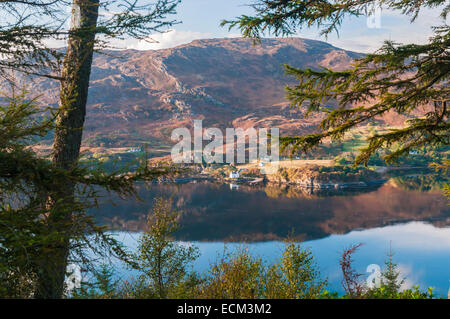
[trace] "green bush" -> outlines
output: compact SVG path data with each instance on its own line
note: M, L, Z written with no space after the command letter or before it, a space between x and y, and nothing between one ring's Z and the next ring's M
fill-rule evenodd
M205 298L222 299L239 299L237 298L254 299L260 297L263 289L264 269L263 263L261 259L252 257L247 249L243 248L232 254L226 251L221 259L211 266L201 287L201 297Z
M269 267L266 271L265 282L265 287L262 297L267 298L300 299L305 299L318 298L323 293L327 281L321 280L320 273L310 250L300 248L301 246L292 242L287 242L279 263Z
M186 247L175 242L171 237L178 228L179 212L173 210L171 200L158 198L148 219L149 228L139 240L138 252L134 257L134 265L141 273L138 278L130 281L117 281L113 279L113 273L111 268L104 267L95 275L92 283L84 284L83 288L75 292L72 297L77 298L131 298L135 299L156 298L187 299L203 298L220 299L312 299L316 298L329 299L414 299L435 298L431 288L424 292L417 285L412 289L401 290L402 280L397 265L393 262L392 253L389 254L378 287L369 288L358 273L352 267L352 255L361 245L354 246L344 251L340 264L342 269L343 281L346 293L342 295L326 290L327 281L322 278L312 252L291 241L287 241L278 262L269 265L260 258L252 256L247 247L243 246L231 253L225 248L223 253L205 274L200 275L188 270L188 266L199 256L198 249L192 246Z
M153 210L148 219L149 230L143 234L139 241L138 253L135 257L138 268L142 274L139 280L151 290L155 290L155 295L161 298L166 298L171 288L180 284L185 279L188 265L199 257L198 248L193 246L185 247L173 241L171 237L178 228L177 220L180 215L178 211L172 210L172 201L168 199L158 198L154 202Z

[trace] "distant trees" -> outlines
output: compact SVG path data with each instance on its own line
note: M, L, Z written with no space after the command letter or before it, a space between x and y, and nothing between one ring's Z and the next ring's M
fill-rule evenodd
M7 17L0 22L0 53L5 59L0 59L0 75L12 80L11 71L19 71L26 74L46 77L61 81L60 104L56 114L56 124L50 128L55 131L51 167L61 174L46 171L46 183L35 190L39 195L36 199L39 209L38 216L45 216L46 227L41 229L41 234L47 239L34 248L39 250L35 256L41 256L41 263L35 273L36 289L34 296L40 298L59 298L63 295L65 272L70 251L70 244L75 234L73 230L75 213L84 209L77 198L77 186L82 182L71 175L78 172L78 162L85 116L91 66L94 50L108 48L108 39L130 37L145 39L153 32L161 30L177 22L173 20L167 20L167 16L173 14L180 0L158 0L152 3L141 1L130 2L122 0L100 2L99 0L75 0L71 2L63 0L33 0L13 1L0 1L0 8ZM116 181L112 175L105 180L99 181L96 185L121 193L125 175ZM133 191L130 182L155 176L154 172L142 167L140 172L127 179L125 193ZM52 40L68 40L65 52L55 49L47 44ZM71 12L71 26L69 30L65 25L68 10ZM16 120L27 121L28 112ZM36 131L27 131L27 138L35 135ZM28 154L31 161L39 161L34 155ZM11 150L6 147L0 150L7 153ZM23 126L24 122L17 122L16 125ZM96 177L107 177L96 173ZM8 132L8 126L1 128ZM17 166L16 168L24 169L27 167Z
M450 168L450 160L448 159L447 159L442 162L444 163L433 163L429 165L437 171L437 172L441 172L447 175L448 177L448 172ZM445 197L446 196L450 198L450 184L444 184L443 189Z
M428 106L428 112L421 117L416 116L409 120L404 128L391 130L368 137L368 145L361 152L354 162L367 164L371 156L382 148L395 146L395 150L384 157L387 162L393 162L413 149L426 145L449 145L450 63L450 26L444 23L450 11L447 0L340 0L332 1L324 0L314 1L292 0L259 0L252 6L257 13L253 16L243 15L231 21L223 21L222 25L239 28L243 36L258 40L262 34L273 34L277 36L288 36L294 34L303 27L318 26L324 35L338 30L344 17L366 15L380 5L410 16L413 23L423 8L437 8L441 10L440 16L435 18L437 24L441 19L441 25L433 28L434 34L426 44L400 44L388 41L377 51L355 61L353 68L339 72L331 69L299 69L286 65L286 73L299 79L299 85L287 88L287 98L298 108L308 102L307 112L323 112L326 116L320 126L320 132L298 137L286 137L282 139L282 145L297 150L307 151L315 147L327 139L338 140L344 137L345 133L360 124L369 122L389 112L411 115L420 106ZM339 104L338 108L332 109L326 103L331 100L336 100Z

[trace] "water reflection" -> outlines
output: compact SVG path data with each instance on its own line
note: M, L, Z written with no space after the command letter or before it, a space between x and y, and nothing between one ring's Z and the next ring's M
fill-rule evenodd
M398 264L402 279L406 277L403 288L410 288L417 284L423 288L434 287L436 294L446 297L450 282L450 228L439 228L423 222L413 222L405 224L389 226L358 231L353 231L344 235L333 235L322 239L303 242L302 245L311 249L320 268L322 276L328 279L328 289L342 293L341 281L342 277L339 264L339 259L343 250L356 243L363 243L363 245L354 255L354 266L357 271L362 274L364 279L369 275L366 271L368 265L377 264L383 267L386 259L386 255L391 246L394 253L394 261ZM224 250L224 242L193 242L200 249L201 255L194 264L194 270L200 273L205 272ZM269 241L249 244L247 246L252 255L261 257L268 263L275 263L279 258L284 243L277 241ZM117 233L117 238L122 241L132 250L136 249L139 234ZM135 274L117 264L116 268L123 279ZM227 251L233 251L243 244L238 243L226 243Z
M94 212L99 220L120 230L142 231L146 224L146 215L150 209L153 198L161 196L172 197L177 208L183 211L181 222L182 228L177 234L177 239L188 241L260 241L281 240L290 234L300 241L323 238L333 234L344 234L356 229L366 229L413 221L424 221L439 227L450 226L450 211L447 200L436 187L419 187L407 179L396 178L375 189L327 196L312 193L300 188L273 185L257 186L239 185L238 189L225 184L217 184L208 182L182 185L164 184L153 185L150 189L143 187L139 189L140 196L145 200L141 202L116 202L120 205L103 205L101 211Z
M230 190L239 190L240 186L241 185L235 184L229 184L230 188Z
M439 295L446 295L450 281L450 212L448 201L440 192L442 182L428 176L409 176L394 178L375 188L342 193L323 194L294 187L274 185L251 186L208 183L185 184L181 185L167 184L154 185L149 189L140 186L139 193L144 202L115 202L120 205L103 205L102 210L93 212L100 221L122 231L115 233L132 251L136 248L139 232L145 228L147 214L155 197L172 197L177 208L183 211L181 222L182 229L177 233L177 239L195 244L200 248L201 256L194 264L194 271L204 272L223 250L226 241L227 249L234 250L246 240L251 252L271 263L278 259L283 245L281 240L290 234L312 250L324 276L329 279L329 289L342 292L339 258L343 250L353 244L364 243L354 257L357 271L364 274L369 264L383 265L391 244L395 254L394 258L406 279L405 288L418 284L423 288L433 286ZM132 274L124 268L116 267L125 278Z

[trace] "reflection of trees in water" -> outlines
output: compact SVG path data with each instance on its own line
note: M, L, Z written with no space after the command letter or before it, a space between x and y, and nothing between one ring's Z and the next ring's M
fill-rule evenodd
M334 196L346 197L347 196L368 193L375 191L382 186L381 182L380 184L364 187L358 188L336 189L325 189L311 188L296 186L280 184L269 184L263 188L267 196L271 198L278 198L282 197L293 198L311 198L309 199L319 198L336 197Z
M425 175L413 175L397 177L391 179L390 182L393 185L404 190L411 191L415 191L428 192L432 191L438 192L442 192L444 185L449 183L449 178L446 176L435 174L429 174Z
M151 203L155 197L172 197L175 207L183 212L180 222L182 227L176 237L181 240L258 241L283 239L293 231L295 239L306 240L321 238L331 234L343 234L355 229L367 229L401 222L418 221L427 221L439 226L447 226L450 220L450 212L446 198L439 193L412 191L387 183L375 189L360 190L356 193L343 192L337 196L324 196L310 195L299 187L280 185L241 186L238 190L230 190L229 185L202 182L195 184L190 183L182 185L166 184L154 185L148 189L143 187L139 190L143 202L125 202L118 206L103 206L102 211L94 213L104 223L122 230L141 231L146 228L146 217L151 209Z

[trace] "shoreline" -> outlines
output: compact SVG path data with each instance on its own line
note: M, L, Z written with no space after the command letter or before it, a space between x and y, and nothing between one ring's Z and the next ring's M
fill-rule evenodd
M381 179L364 181L354 182L331 182L327 183L307 182L300 182L272 181L265 178L257 177L259 178L239 178L233 179L227 178L221 179L208 176L203 177L191 177L177 178L170 180L155 181L154 183L169 183L182 184L202 182L204 181L211 182L215 182L221 184L229 184L253 186L260 185L274 185L295 186L306 189L328 190L359 189L369 188L381 185L387 182L389 179Z

